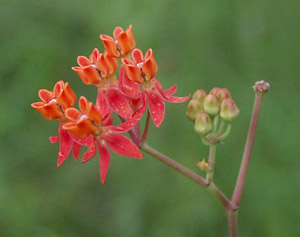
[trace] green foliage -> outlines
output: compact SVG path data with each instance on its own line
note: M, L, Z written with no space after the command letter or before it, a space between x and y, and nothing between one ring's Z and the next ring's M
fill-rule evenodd
M70 82L77 94L85 94L90 99L95 98L95 88L84 86L71 69L78 55L88 55L94 47L103 48L97 35L104 33L111 35L113 28L118 25L125 27L132 23L138 47L144 49L152 47L159 65L158 77L166 88L176 83L179 87L178 95L185 95L201 88L208 91L215 86L229 88L241 112L225 145L218 148L215 178L216 182L230 197L239 166L251 112L254 94L251 88L255 81L263 79L271 83L271 88L264 102L252 159L239 215L240 231L242 237L259 236L300 236L299 218L300 162L298 156L300 135L297 131L299 114L299 60L299 14L296 7L299 2L273 0L261 1L202 1L184 1L158 0L146 1L128 0L124 1L32 0L1 0L0 5L0 50L1 54L0 81L0 236L60 237L99 236L226 236L226 220L221 206L208 192L148 156L142 161L113 155L106 185L100 185L97 156L88 164L83 165L69 158L60 169L56 169L56 162L58 147L49 143L47 137L57 134L57 123L45 121L29 104L36 101L38 88L51 88L57 80L62 79ZM207 147L203 146L198 135L194 133L192 124L185 116L186 104L173 105L168 103L166 119L160 129L150 128L149 144L169 155L178 161L200 173L195 164L207 155Z

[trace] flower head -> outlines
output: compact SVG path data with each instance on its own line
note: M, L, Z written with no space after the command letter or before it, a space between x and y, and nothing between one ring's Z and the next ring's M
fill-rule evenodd
M118 58L119 57L124 57L134 49L136 43L135 42L134 36L132 30L132 25L128 25L130 26L124 32L123 28L119 27L119 26L114 29L113 33L113 37L103 34L100 35L100 39L101 39L104 45L106 51L110 56Z
M153 78L156 74L158 67L156 61L155 61L152 49L148 49L144 57L142 51L139 49L134 49L132 52L132 56L133 60L132 60L126 58L122 59L122 62L126 70L129 79L133 81L133 82L137 82L141 83L145 80L149 80Z
M92 53L89 58L88 58L84 56L80 56L77 58L77 62L79 66L73 67L72 66L72 70L76 72L81 79L83 83L84 83L88 85L94 84L92 85L98 85L102 80L103 79L109 78L114 75L116 70L117 70L118 64L115 58L112 57L106 53L100 53L98 49L94 49Z
M51 91L44 89L39 90L38 94L41 100L41 102L35 102L31 104L32 107L41 113L42 116L47 119L58 119L62 118L64 110L74 105L76 100L76 96L72 89L70 87L69 83L66 83L62 81L58 81L55 85L53 89L53 91Z

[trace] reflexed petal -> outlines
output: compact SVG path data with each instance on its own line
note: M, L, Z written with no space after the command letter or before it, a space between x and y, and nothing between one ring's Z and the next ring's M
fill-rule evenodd
M176 97L165 94L166 93L162 90L159 90L160 93L164 100L171 103L180 103L184 102L189 99L190 95L183 97Z
M164 102L162 98L155 90L151 90L146 92L146 99L151 117L155 126L158 127L160 126L164 119L165 113L165 106Z
M174 85L173 86L166 90L164 90L164 94L166 95L170 95L168 96L175 94L177 90L177 85L176 84Z
M139 119L138 119L132 118L134 119L130 119L119 125L115 126L106 126L106 128L112 131L124 133L125 132L127 132L133 128L139 121Z
M82 146L74 141L73 142L73 148L72 146L73 150L73 156L75 160L78 160L78 157L80 153L81 147Z
M119 79L119 85L120 87L124 92L130 96L134 97L138 96L138 95L140 91L140 84L129 79L127 75L124 67L123 66L120 68Z
M99 165L100 171L100 178L102 183L104 184L106 179L107 174L110 162L110 153L108 149L106 147L102 139L97 141L98 146L98 150L100 157L100 167Z
M134 113L132 117L132 118L139 119L137 120L141 119L141 118L143 115L146 109L145 93L143 92L141 95L138 105L137 105Z
M87 150L84 154L83 158L81 162L84 163L88 161L93 158L95 154L97 149L96 148L95 142L93 140L93 143L89 146Z
M98 93L96 101L96 107L101 113L103 117L104 117L108 114L112 113L112 109L109 106L107 99L103 90L102 89L98 89Z
M92 145L93 144L95 139L93 135L91 135L87 137L83 138L79 138L71 134L73 140L82 146L88 147Z
M71 137L69 134L69 132L63 129L59 128L59 136L60 146L59 150L57 163L57 167L59 167L69 155L71 151L72 145L73 142Z
M108 133L105 137L106 144L116 153L122 155L129 157L136 158L142 158L142 154L138 147L129 139L123 135L116 133Z
M121 91L117 89L112 89L110 88L105 91L106 96L110 106L116 113L122 117L127 119L131 118L132 114L132 110L128 100L127 99Z
M57 143L58 141L58 136L51 136L53 137L49 137L49 141L52 143Z

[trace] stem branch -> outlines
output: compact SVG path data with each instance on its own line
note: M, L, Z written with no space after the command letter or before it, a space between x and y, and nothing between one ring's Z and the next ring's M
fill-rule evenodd
M245 146L242 161L239 172L234 191L232 198L232 202L238 207L240 203L244 186L249 164L254 143L254 140L256 132L258 120L262 102L263 97L263 93L259 91L256 91L254 104L251 121Z

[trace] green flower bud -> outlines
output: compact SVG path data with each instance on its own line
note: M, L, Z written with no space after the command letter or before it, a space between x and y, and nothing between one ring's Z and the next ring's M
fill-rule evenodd
M207 95L207 94L202 88L201 90L197 90L194 94L192 98L192 99L197 101L203 103L204 99Z
M230 98L225 98L227 99L224 99L221 105L220 113L220 117L225 121L229 123L232 123L238 115L239 114L239 110L235 102L235 101Z
M216 96L220 104L221 104L224 99L227 98L232 98L231 95L231 94L228 89L224 88L221 88L216 94Z
M199 102L193 99L192 99L188 104L186 112L186 116L191 120L194 121L199 113L202 112L203 112L203 105Z
M209 115L203 112L202 112L197 115L194 126L194 131L200 135L200 136L204 136L209 133L212 129L213 128L213 124L212 123Z
M216 87L214 87L210 92L209 94L215 95L216 97L217 92L222 88Z
M219 112L219 103L215 95L210 94L205 97L203 107L204 105L204 111L211 116L214 116L218 114Z

